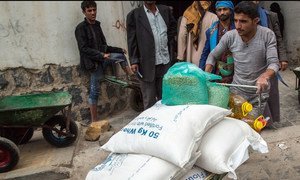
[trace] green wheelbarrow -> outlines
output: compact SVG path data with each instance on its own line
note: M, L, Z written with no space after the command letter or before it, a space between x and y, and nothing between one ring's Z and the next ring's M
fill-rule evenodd
M139 83L140 82L132 80L126 81L121 79L116 76L105 75L105 80L110 83L113 84L120 86L124 88L128 88L131 89L129 96L129 104L131 108L137 112L140 112L144 110L143 99Z
M27 143L33 135L35 128L42 127L42 133L45 140L49 143L57 147L65 147L71 145L77 139L78 131L78 126L71 118L72 96L67 92L49 92L45 93L29 94L24 95L8 96L0 98L0 168L0 172L6 172L15 167L19 160L19 150L17 145ZM60 111L62 115L57 115Z

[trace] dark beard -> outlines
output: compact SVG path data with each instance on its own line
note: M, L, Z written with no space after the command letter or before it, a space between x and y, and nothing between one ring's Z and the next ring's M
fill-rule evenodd
M230 16L224 15L220 15L222 16L218 17L220 21L224 21L228 20Z

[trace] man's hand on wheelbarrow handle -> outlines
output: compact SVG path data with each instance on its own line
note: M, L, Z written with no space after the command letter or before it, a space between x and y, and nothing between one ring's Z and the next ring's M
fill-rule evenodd
M269 82L270 77L276 73L272 70L267 69L267 71L259 76L256 82L257 89L256 93L258 94L262 92L267 90L269 86L270 83Z

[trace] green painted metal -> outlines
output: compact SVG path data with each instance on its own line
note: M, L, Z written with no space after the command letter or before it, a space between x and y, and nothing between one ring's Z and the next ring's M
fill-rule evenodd
M128 87L129 85L127 82L119 79L114 76L110 76L106 75L105 78L106 80L114 84L120 85L120 86L124 87Z
M26 125L37 126L41 125L58 112L67 106L71 104L72 96L67 92L49 92L45 93L29 94L23 95L7 96L0 99L0 125Z

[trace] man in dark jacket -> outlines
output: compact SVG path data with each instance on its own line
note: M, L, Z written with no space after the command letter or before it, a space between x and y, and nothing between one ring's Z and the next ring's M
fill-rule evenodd
M143 97L144 109L149 108L162 98L162 78L170 66L171 61L170 58L172 53L170 49L171 45L176 34L176 21L172 14L170 9L168 6L160 5L155 6L155 1L144 1L144 5L131 11L127 16L126 25L127 23L127 34L128 48L132 71L139 74L140 84Z
M100 22L96 20L97 6L94 1L83 1L81 4L82 11L85 16L84 21L78 24L75 31L75 36L77 41L80 54L80 64L82 69L86 71L90 72L90 89L89 100L91 116L91 120L86 120L82 122L82 125L87 125L98 120L97 115L97 103L100 92L100 81L104 76L104 72L106 65L115 61L121 61L120 64L123 70L128 74L132 74L126 58L124 54L126 51L120 48L108 46L100 25Z

